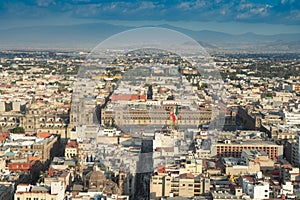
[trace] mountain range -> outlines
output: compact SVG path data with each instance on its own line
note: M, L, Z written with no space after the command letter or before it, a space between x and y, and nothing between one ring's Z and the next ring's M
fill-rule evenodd
M137 27L129 26L115 25L104 23L93 23L89 24L85 24L61 26L56 25L15 28L0 30L0 48L17 48L21 49L42 48L74 48L91 49L105 39L117 33ZM238 34L238 35L206 30L196 31L163 24L156 27L168 28L185 34L193 38L210 51L214 51L263 52L300 52L300 33L286 34L262 35L252 33Z

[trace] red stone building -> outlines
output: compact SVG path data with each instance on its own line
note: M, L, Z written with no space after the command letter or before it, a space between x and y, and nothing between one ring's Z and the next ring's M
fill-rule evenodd
M11 172L16 172L14 173L22 172L30 175L30 176L32 180L36 180L39 176L40 172L43 168L43 167L42 163L38 160L32 160L34 161L22 162L14 162L8 163L8 170Z

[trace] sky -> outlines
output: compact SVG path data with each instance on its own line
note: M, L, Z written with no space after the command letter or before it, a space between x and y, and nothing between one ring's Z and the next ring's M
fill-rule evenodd
M260 34L300 33L300 0L194 0L190 1L174 0L153 1L127 0L71 0L67 1L59 0L0 0L0 29L5 29L19 27L47 25L65 25L104 22L121 25L129 25L134 26L149 25L168 24L194 30L211 30L237 34L248 32L252 32Z

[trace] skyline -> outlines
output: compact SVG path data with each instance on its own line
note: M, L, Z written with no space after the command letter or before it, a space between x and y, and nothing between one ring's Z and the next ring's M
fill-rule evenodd
M108 23L116 25L137 26L148 26L166 24L192 30L209 30L223 32L233 34L241 34L249 32L260 34L270 35L284 33L300 33L300 2L293 0L278 0L274 1L268 0L259 1L255 0L231 1L227 0L201 1L200 0L188 2L182 1L124 1L107 1L85 0L62 1L52 0L29 0L23 1L17 0L0 2L0 18L1 30L13 28L41 26L59 25L63 26L79 24L100 23Z

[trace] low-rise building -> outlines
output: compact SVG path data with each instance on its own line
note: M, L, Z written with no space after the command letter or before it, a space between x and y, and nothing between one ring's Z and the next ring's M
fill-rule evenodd
M78 145L76 141L70 141L66 144L65 151L65 157L68 159L76 157L78 154Z
M254 140L249 139L251 140L227 140L224 142L218 142L214 144L212 144L211 149L211 156L214 157L240 157L242 153L243 150L261 150L265 151L272 160L275 160L282 157L283 155L283 147L282 145L278 145L274 143L269 141L257 140L252 139Z
M43 167L42 163L38 160L33 160L35 161L21 162L10 162L8 165L8 169L10 172L14 172L16 173L20 172L28 174L32 180L37 180L39 176L40 172L43 168Z
M248 176L244 175L246 176L241 176L240 179L241 186L243 190L243 192L250 196L251 199L258 200L265 199L269 199L269 183L261 180L257 179L257 177L252 176Z
M65 196L64 187L64 186L63 182L59 181L57 182L52 182L50 188L46 186L37 186L26 184L20 184L17 186L17 190L16 190L14 199L17 200L30 200L28 199L35 200L63 200Z
M170 176L165 174L152 175L150 182L150 193L152 197L159 197L178 196L182 197L189 198L196 196L199 196L203 194L208 194L210 190L210 180L208 177L201 175L196 175L189 173L186 173L175 176L175 175Z
M245 174L255 174L260 171L260 166L258 163L252 162L247 163L243 162L240 158L234 158L228 157L230 158L225 157L227 158L222 158L222 162L224 166L224 172L229 175L233 175L235 176Z
M267 153L261 150L243 150L242 155L241 153L241 158L248 166L250 162L257 163L258 163L260 167L260 171L265 170L270 170L274 169L274 161L270 159Z

